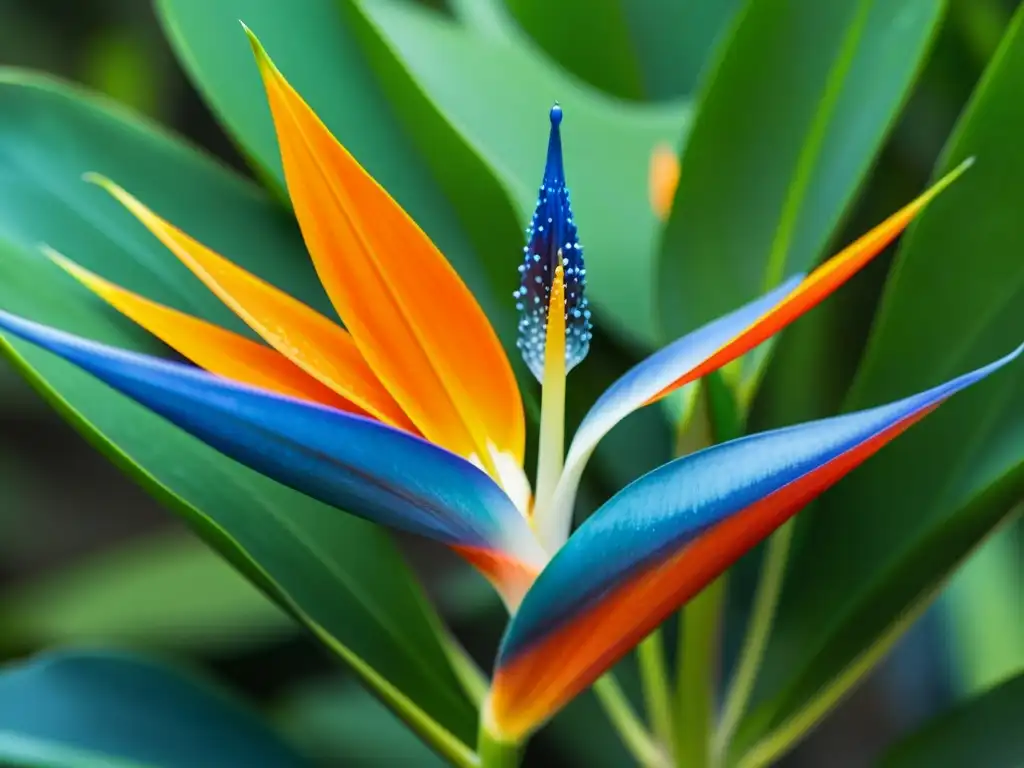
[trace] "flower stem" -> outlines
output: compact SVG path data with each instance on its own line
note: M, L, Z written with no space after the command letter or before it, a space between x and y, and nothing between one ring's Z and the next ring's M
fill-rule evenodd
M722 716L715 738L714 748L717 762L723 760L728 749L734 732L746 708L757 677L771 631L784 579L785 570L794 530L792 519L784 525L769 539L754 599L753 609L737 665L726 696Z
M610 721L618 732L625 746L640 765L646 768L664 768L669 765L667 755L654 740L633 708L614 675L609 672L597 680L592 687L594 692Z
M721 620L726 594L727 577L723 574L686 605L682 614L677 677L676 720L676 764L682 768L707 768L710 764L712 726L717 678Z
M478 736L477 750L480 768L517 768L520 763L522 748L521 743L502 741L490 732L486 725L485 718L481 718L481 724Z
M727 574L722 574L684 607L681 614L676 682L675 725L676 765L688 768L706 768L711 764L713 725L719 669L719 652L722 620L727 594ZM718 371L702 379L692 423L681 423L677 435L676 454L682 455L691 450L733 439L742 433L743 427L741 411L734 392Z
M553 495L564 465L564 431L566 384L564 294L563 271L560 263L556 268L551 290L546 337L544 375L543 379L536 494L535 498L534 515L543 515Z
M672 704L668 670L665 658L664 640L662 632L659 627L638 645L637 652L641 681L648 720L655 736L662 746L671 753L674 749Z
M465 693L476 706L480 707L486 698L489 688L489 682L486 676L465 648L454 636L451 632L444 628L441 633L442 644L454 672Z

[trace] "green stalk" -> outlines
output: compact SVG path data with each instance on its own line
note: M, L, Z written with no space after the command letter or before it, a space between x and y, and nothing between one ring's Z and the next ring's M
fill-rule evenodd
M613 673L607 673L596 681L592 687L594 693L609 719L619 734L624 744L637 762L645 768L665 768L669 763L666 753L651 737L640 718L636 713Z
M721 765L736 728L746 708L757 677L771 631L783 583L787 561L794 530L794 523L791 519L769 539L754 599L752 613L737 666L726 696L722 716L714 741L715 763Z
M517 742L505 742L493 735L486 726L485 719L481 717L481 724L478 736L477 750L480 768L518 768L521 759L522 745Z
M676 765L680 768L706 768L710 765L712 728L716 690L721 621L726 593L727 576L723 574L686 605L682 613L677 677L676 720Z
M682 768L709 768L712 758L712 736L719 668L719 651L722 621L727 593L727 574L722 574L682 609L676 679L675 724L675 763ZM713 444L733 439L743 432L741 411L734 392L725 381L719 371L703 378L695 412L698 417L691 425L683 425L677 436L676 454L682 455Z
M480 668L462 645L446 627L441 627L440 632L442 644L453 670L465 693L478 709L482 706L489 690L489 680Z
M637 650L641 682L648 721L657 740L667 752L672 753L674 748L673 739L673 720L671 694L668 671L665 657L664 642L662 631L659 627L640 643Z

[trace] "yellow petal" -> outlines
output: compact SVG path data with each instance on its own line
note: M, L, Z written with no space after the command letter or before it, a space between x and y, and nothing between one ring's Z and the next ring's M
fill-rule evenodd
M219 376L286 395L327 405L352 412L366 413L304 372L276 351L236 334L128 291L92 273L48 247L45 252L49 258L113 307L200 367Z
M91 173L88 178L104 187L130 211L159 239L219 298L270 345L304 371L343 397L382 421L415 432L413 425L376 377L345 330L297 300L217 254L158 216L130 194L108 179Z
M257 59L275 124L289 191L305 240L326 291L372 370L426 437L460 455L477 457L494 474L492 451L510 454L521 464L524 440L524 421L521 400L509 361L478 303L430 239L336 139L273 65L254 36L247 30Z

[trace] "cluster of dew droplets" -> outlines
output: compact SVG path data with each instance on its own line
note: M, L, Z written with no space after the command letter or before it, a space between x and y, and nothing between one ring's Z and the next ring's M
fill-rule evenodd
M524 248L524 262L519 266L520 286L513 294L519 314L517 345L525 362L538 381L543 381L548 307L555 267L562 262L565 291L566 342L565 346L566 372L586 358L592 336L591 315L585 295L586 269L565 181L560 134L562 109L556 104L550 111L551 128L544 176L530 225L526 230L527 244Z

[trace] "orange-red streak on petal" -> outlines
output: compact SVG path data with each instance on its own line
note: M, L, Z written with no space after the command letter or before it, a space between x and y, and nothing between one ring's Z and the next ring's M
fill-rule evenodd
M340 143L279 72L249 32L263 79L277 132L289 192L308 247L325 288L372 369L427 438L466 458L475 455L495 475L489 443L522 463L525 431L521 400L508 359L480 306L431 240Z
M387 423L412 432L417 432L413 424L376 377L345 330L297 300L216 253L158 216L130 194L109 180L98 176L91 176L130 211L222 301L268 343L302 370L371 415Z
M759 345L820 303L862 268L896 238L923 208L967 169L972 161L968 160L949 173L920 196L813 271L785 299L704 361L648 400L647 404L655 402L671 392L720 368Z
M453 546L452 549L478 570L496 589L511 612L515 610L539 573L539 569L514 558L497 551L474 547L460 546Z
M494 677L489 715L503 737L518 740L544 722L603 673L682 604L692 598L723 571L822 492L939 405L941 401L907 417L868 440L782 488L721 523L664 562L642 571L606 596L600 602L507 663Z
M128 291L92 273L57 253L48 250L47 255L86 287L124 315L148 331L195 364L216 375L285 395L315 402L362 415L364 411L308 375L276 351L239 335Z

